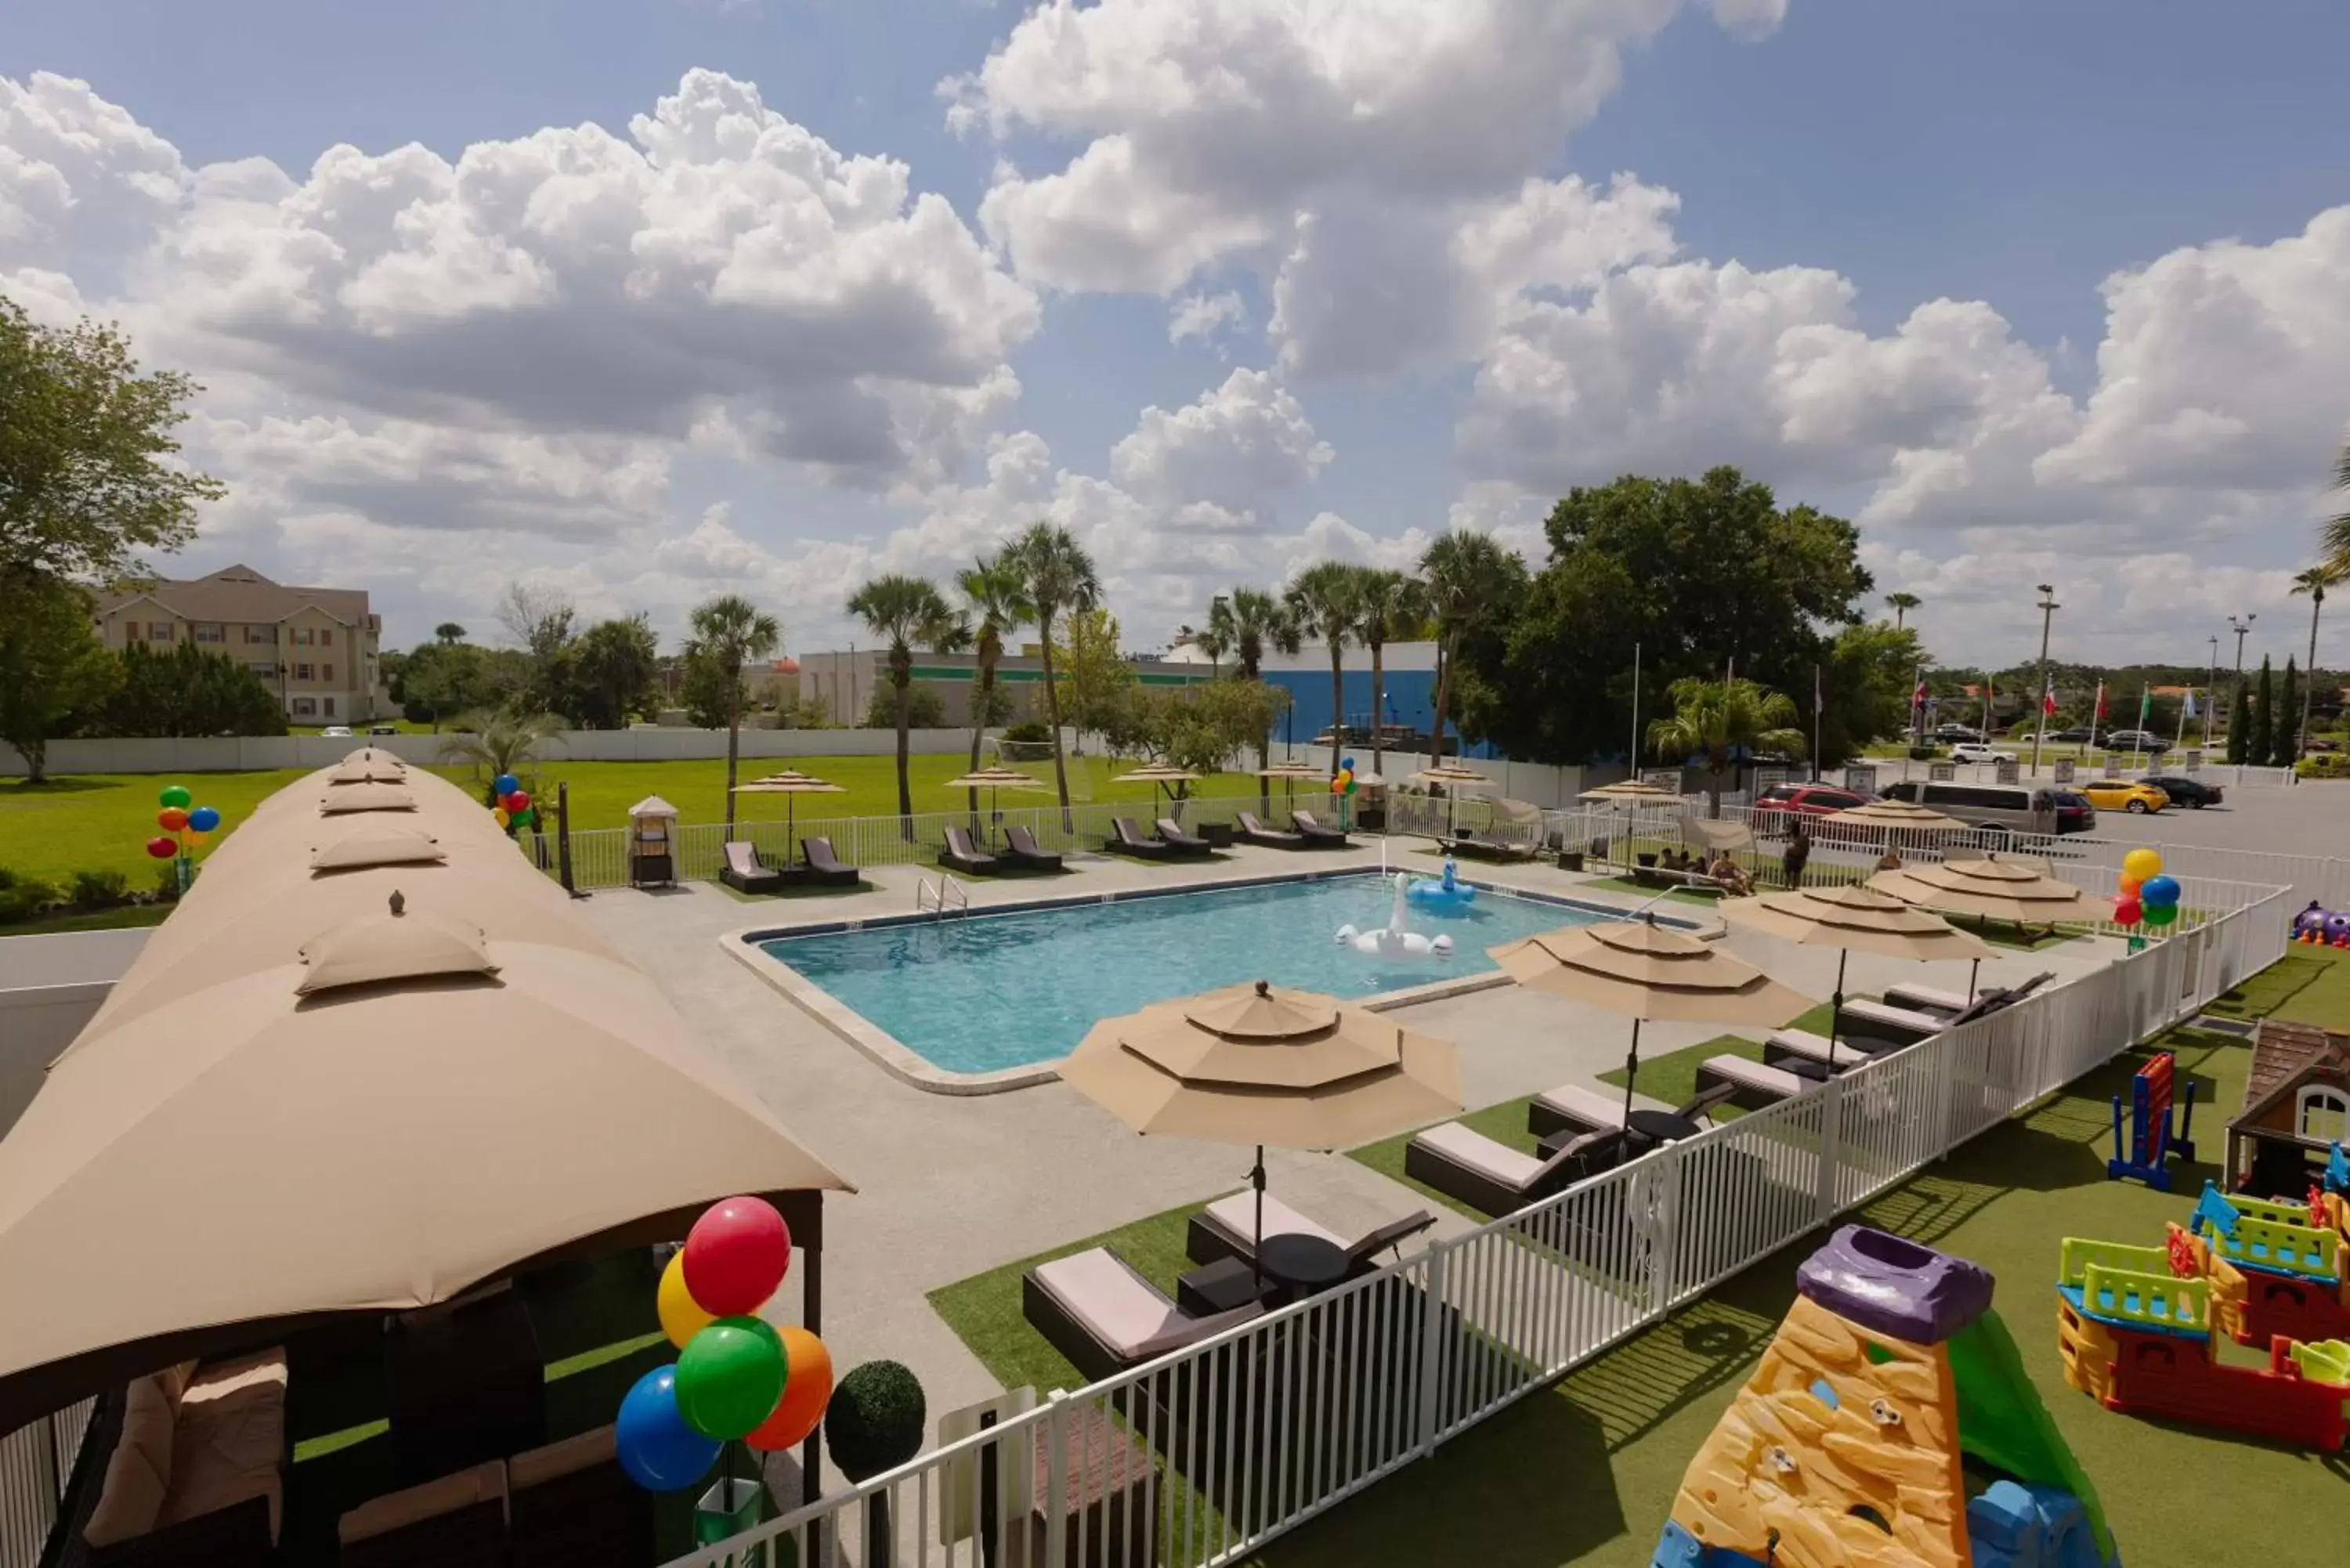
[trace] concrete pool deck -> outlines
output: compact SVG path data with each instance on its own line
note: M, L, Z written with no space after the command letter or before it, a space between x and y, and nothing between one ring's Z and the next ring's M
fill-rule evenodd
M602 890L575 908L658 980L699 1036L734 1067L803 1143L860 1189L827 1204L826 1336L841 1367L880 1355L905 1362L923 1381L934 1414L993 1396L999 1386L926 1303L927 1291L1180 1205L1206 1201L1242 1187L1251 1151L1234 1146L1140 1137L1060 1083L985 1096L939 1096L899 1081L726 954L719 939L746 929L910 913L924 867L876 867L858 892L743 899L712 883L653 891ZM1621 1063L1627 1030L1622 1018L1510 986L1406 1005L1399 1020L1461 1045L1464 1096L1471 1108L1596 1076ZM1381 865L1378 842L1363 847L1310 854L1243 847L1204 867L1076 856L1066 877L966 882L974 909L1056 896ZM1270 1186L1295 1208L1347 1234L1427 1206L1419 1195L1343 1157L1268 1150ZM1825 1000L1834 981L1835 954L1734 932L1723 940L1796 990ZM1982 966L1984 983L2012 983L2043 969L2065 980L2107 962L2120 944L2085 938L2029 954L2003 950ZM1633 899L1588 887L1595 878L1539 865L1470 867L1473 879L1628 909ZM1847 986L1869 993L1906 978L1963 985L1958 966L1922 966L1854 956ZM1644 1054L1659 1055L1723 1033L1716 1026L1655 1024L1643 1031ZM1439 1209L1437 1236L1457 1235L1471 1227L1456 1212ZM1390 855L1395 867L1428 872L1432 858ZM1684 904L1672 912L1701 919L1708 912Z

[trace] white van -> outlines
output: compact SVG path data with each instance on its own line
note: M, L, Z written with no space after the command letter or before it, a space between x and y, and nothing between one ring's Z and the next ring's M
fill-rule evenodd
M1910 780L1893 784L1880 792L1887 798L1917 804L1981 828L2003 830L2016 834L2054 835L2061 830L2056 792L2044 786Z

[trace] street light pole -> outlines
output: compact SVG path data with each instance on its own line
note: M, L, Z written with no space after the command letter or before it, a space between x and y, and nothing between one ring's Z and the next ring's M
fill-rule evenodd
M2043 616L2043 636L2040 655L2040 671L2043 677L2043 693L2040 701L2040 719L2034 736L2032 768L2035 778L2040 765L2042 750L2045 739L2048 716L2048 698L2050 694L2049 657L2050 628L2054 612L2061 607L2054 598L2054 585L2043 584L2036 586L2041 597L2038 606Z
M2203 751L2208 754L2211 748L2213 711L2215 707L2218 639L2215 633L2208 639L2210 648L2210 670L2204 711Z
M2245 639L2258 613L2253 611L2241 617L2230 616L2228 622L2236 639L2236 649L2233 689L2230 694L2230 718L2231 729L2244 721L2235 704L2243 689L2243 665Z

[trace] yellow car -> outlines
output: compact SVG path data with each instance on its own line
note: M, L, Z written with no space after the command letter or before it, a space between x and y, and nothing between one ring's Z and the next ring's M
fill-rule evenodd
M2135 815L2158 812L2170 804L2170 797L2159 787L2137 781L2112 779L2090 781L2077 787L2100 810L2122 809Z

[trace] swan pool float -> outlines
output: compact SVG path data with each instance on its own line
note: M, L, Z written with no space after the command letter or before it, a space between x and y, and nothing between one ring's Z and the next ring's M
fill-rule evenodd
M1441 881L1423 878L1411 882L1407 895L1411 902L1433 908L1459 908L1473 903L1478 889L1458 882L1457 863L1448 857L1444 862Z
M1451 956L1453 945L1451 937L1440 935L1433 938L1408 929L1407 890L1410 880L1408 874L1398 872L1393 879L1394 896L1388 927L1359 932L1353 925L1342 926L1336 934L1336 943L1352 947L1357 952L1378 958L1443 958Z

